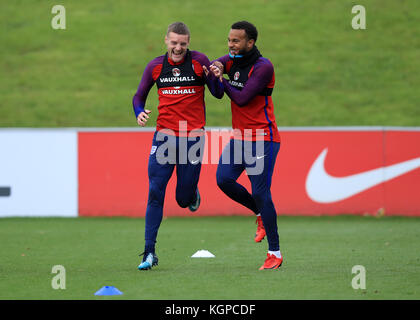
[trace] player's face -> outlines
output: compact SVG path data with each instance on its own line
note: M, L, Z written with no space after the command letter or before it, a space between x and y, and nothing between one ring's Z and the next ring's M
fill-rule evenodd
M253 46L255 42L253 39L248 41L245 30L241 29L231 29L228 36L228 42L229 52L233 55L240 55L245 53L252 49Z
M168 57L174 62L177 63L181 61L185 57L189 44L189 37L188 35L184 35L173 33L175 32L171 32L166 36L165 37L165 42L167 46L168 53Z

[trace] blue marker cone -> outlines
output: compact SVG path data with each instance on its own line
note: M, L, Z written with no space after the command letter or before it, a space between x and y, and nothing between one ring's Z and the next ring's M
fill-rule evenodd
M107 295L122 295L123 293L119 290L113 286L105 286L103 287L94 294L97 295L104 296Z

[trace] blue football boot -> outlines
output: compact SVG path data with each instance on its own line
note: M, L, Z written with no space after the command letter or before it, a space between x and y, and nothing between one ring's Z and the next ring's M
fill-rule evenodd
M138 266L138 270L148 270L152 268L153 266L157 266L158 264L158 258L155 253L149 253L144 252L138 256L142 256L143 254L143 259L141 264Z
M194 212L199 208L201 201L201 197L197 186L196 193L196 199L193 203L189 205L189 210L193 212Z

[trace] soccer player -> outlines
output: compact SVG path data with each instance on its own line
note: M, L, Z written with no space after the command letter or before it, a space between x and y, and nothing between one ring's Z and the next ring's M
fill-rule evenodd
M230 142L224 149L220 158L217 170L217 183L219 187L228 197L253 211L257 216L257 229L255 241L259 242L267 235L268 251L266 260L259 270L280 268L283 260L280 250L277 223L277 214L271 196L271 180L276 159L280 146L280 137L275 120L273 100L271 96L275 81L273 66L269 59L262 57L255 44L258 34L256 27L247 21L240 21L232 25L228 37L229 54L217 59L205 72L210 72L220 79L220 84L231 100L232 124L234 135ZM252 185L252 195L241 185L236 181L245 169ZM247 153L256 153L255 163L251 164L246 162ZM263 171L257 173L251 169L260 166ZM223 73L228 74L229 80L223 78ZM223 157L231 160L222 162ZM239 140L241 148L236 148ZM233 154L239 151L243 154ZM262 147L258 149L258 142Z
M163 207L166 187L175 167L177 176L176 195L176 201L180 207L196 211L200 204L200 194L197 187L201 168L205 135L204 129L205 123L205 110L204 93L206 84L213 95L220 98L224 93L218 84L218 80L213 74L204 74L203 67L208 69L211 61L202 53L189 50L190 34L188 27L183 22L176 22L168 26L165 42L168 51L149 62L144 71L137 91L133 98L133 106L137 122L141 126L145 126L149 118L150 110L145 108L146 99L152 86L156 83L159 100L157 122L148 164L149 190L147 207L145 217L145 246L142 261L138 267L139 270L147 270L158 264L158 258L155 251L155 246L157 235L163 216Z

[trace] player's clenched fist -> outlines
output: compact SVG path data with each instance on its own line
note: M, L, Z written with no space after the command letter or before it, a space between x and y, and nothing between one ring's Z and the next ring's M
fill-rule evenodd
M142 112L138 115L137 120L138 125L143 126L141 127L145 126L149 118L149 114L151 113L151 110L145 109L144 112Z
M210 70L209 71L205 65L202 66L205 74L207 77L211 71L215 76L217 78L222 82L223 76L223 71L224 69L223 64L218 61L214 61L214 63L209 66Z
M221 82L223 78L223 73L224 69L223 64L218 61L214 61L213 64L210 65L210 70Z
M224 68L223 64L219 61L214 61L210 67L214 66L218 68L221 73L223 74Z

